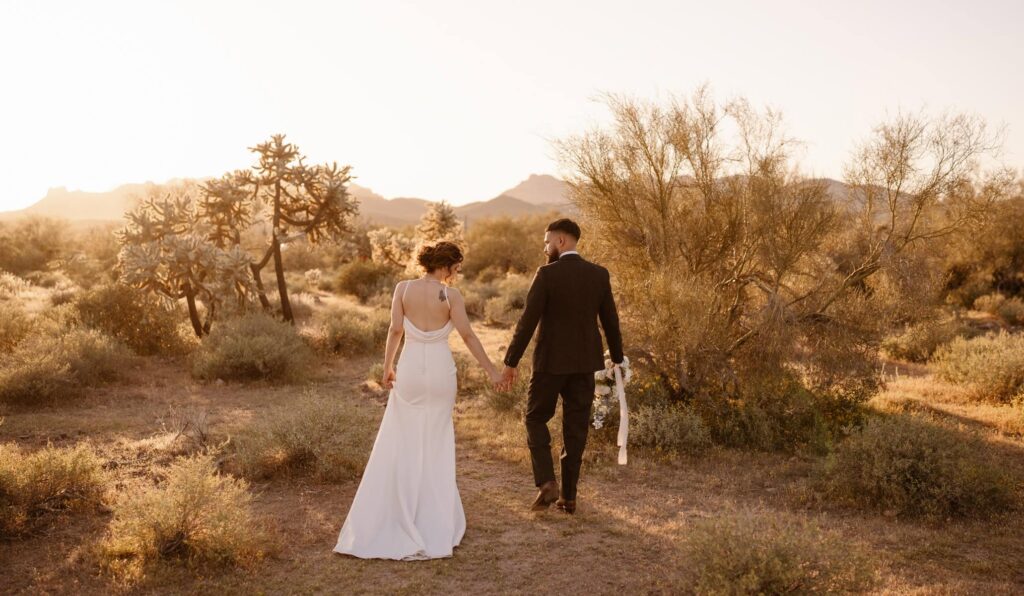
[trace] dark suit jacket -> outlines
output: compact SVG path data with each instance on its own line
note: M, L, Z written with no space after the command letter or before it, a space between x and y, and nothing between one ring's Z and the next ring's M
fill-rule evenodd
M540 327L533 359L534 371L556 374L591 373L604 368L604 351L598 324L598 318L605 333L612 361L620 364L623 359L622 341L617 312L612 294L609 273L605 268L587 261L578 255L570 254L538 269L528 294L525 309L517 325L504 361L507 366L517 367L539 322Z

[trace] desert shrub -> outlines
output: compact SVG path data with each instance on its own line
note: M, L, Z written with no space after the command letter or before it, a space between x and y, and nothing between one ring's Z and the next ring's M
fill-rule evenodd
M124 368L133 365L133 353L119 341L96 330L80 328L74 328L60 335L46 334L33 335L21 342L0 367L0 402L28 405L51 402L60 397L73 397L79 393L81 388L96 385L119 378Z
M1007 323L1013 325L1019 325L1024 324L1024 301L1017 297L1011 297L1002 302L997 310L997 314Z
M33 284L37 286L49 289L64 289L74 287L72 280L63 272L59 270L43 270L39 271L33 271L25 274L25 278Z
M496 284L496 295L485 302L485 315L488 322L499 325L508 326L515 324L525 306L527 294L533 279L520 275L510 275Z
M522 274L531 273L546 261L541 249L543 235L547 224L558 218L555 213L543 215L534 215L515 218L507 217L489 218L476 221L466 230L466 244L470 247L463 265L463 270L468 277L484 281L502 277L509 272Z
M48 264L62 256L68 252L70 236L67 223L61 220L39 217L31 217L8 223L0 223L0 268L21 276L29 272L46 270Z
M999 293L991 293L980 296L973 301L973 309L992 314L997 314L999 308L1006 299L1006 297Z
M734 511L718 517L697 522L691 530L685 548L695 572L694 592L720 595L845 593L865 591L876 581L873 565L860 549L852 546L837 533L825 530L814 523L790 515L770 516L751 511Z
M114 515L110 528L99 549L103 565L116 575L135 580L142 576L147 567L162 561L176 560L192 566L247 563L260 559L268 550L269 538L253 511L251 495L245 482L228 476L219 475L211 456L197 456L178 460L167 470L166 477L159 486L142 486L124 493L114 504Z
M804 451L814 453L825 453L833 437L845 425L857 419L860 411L852 400L827 394L814 394L790 376L779 379L763 379L742 399L700 399L695 402L695 407L705 421L715 443L731 447L767 451Z
M630 443L672 453L700 454L712 446L710 433L702 418L691 407L678 404L663 403L655 405L645 406L630 411ZM617 428L617 424L613 424L612 428Z
M946 381L969 387L974 399L1007 402L1024 390L1024 335L1002 333L969 339L957 339L938 349L931 361L938 377Z
M973 227L953 236L944 255L942 264L946 280L947 301L969 308L980 297L994 294L1007 297L1024 297L1024 244L1020 232L1024 227L1024 198L1018 191L1017 196L994 203L980 227ZM977 310L988 310L977 305Z
M29 335L33 328L33 322L16 301L0 303L0 354L4 354L14 349L23 339Z
M102 502L106 489L106 478L102 469L102 462L93 449L84 443L70 448L58 448L51 445L32 453L25 453L13 444L0 444L0 538L12 537L32 530L57 514L94 508Z
M265 479L284 474L308 474L321 481L339 481L357 476L363 468L372 445L377 426L375 417L364 407L338 396L327 396L315 391L307 391L300 399L269 411L241 433L235 440L237 466L245 476L256 479Z
M30 284L25 280L13 274L0 270L0 299L6 300L17 296L29 288Z
M365 303L371 297L394 286L397 282L397 272L394 267L368 260L357 260L346 264L341 267L335 279L334 287L337 292L354 296L361 302Z
M49 301L52 306L57 306L72 303L79 292L75 287L69 287L61 286L52 290L49 295Z
M311 364L311 353L292 325L282 322L262 313L250 313L224 322L215 327L193 354L192 374L199 379L266 380L294 380L303 374Z
M906 416L872 418L842 442L827 459L823 467L826 493L833 501L902 516L980 516L1009 508L1013 502L1012 484L978 437L961 433L924 419Z
M378 361L371 365L367 372L367 380L376 382L381 383L383 379L384 369L383 362Z
M334 353L346 356L364 355L382 353L390 325L390 312L374 311L368 314L351 307L336 306L326 310L322 313L311 334L311 342L319 351Z
M459 289L463 296L467 313L471 318L483 318L486 314L486 305L488 301L498 295L498 291L497 284L490 281L482 281L479 276L476 280L460 284Z
M79 296L75 302L79 320L85 325L102 331L122 341L136 352L143 355L181 352L184 344L178 331L179 315L172 310L167 309L152 295L128 286L116 283L108 283L95 287Z
M972 337L979 333L971 327L956 319L942 322L924 322L909 326L899 333L888 337L883 340L881 347L885 354L891 358L913 362L926 362L939 347L959 337Z

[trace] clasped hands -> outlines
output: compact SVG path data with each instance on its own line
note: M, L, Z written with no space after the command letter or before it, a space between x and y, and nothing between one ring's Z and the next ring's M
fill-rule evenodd
M518 374L517 369L507 366L506 365L503 372L498 379L493 380L493 390L500 392L505 392L511 389L517 378Z

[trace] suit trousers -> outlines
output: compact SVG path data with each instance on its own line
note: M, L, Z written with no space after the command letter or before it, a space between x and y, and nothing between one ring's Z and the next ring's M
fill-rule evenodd
M530 383L525 423L536 487L555 479L551 450L551 437L547 424L555 414L558 397L562 396L563 412L563 447L560 458L562 483L561 496L566 499L575 499L584 450L588 434L595 387L594 373L554 374L534 371Z

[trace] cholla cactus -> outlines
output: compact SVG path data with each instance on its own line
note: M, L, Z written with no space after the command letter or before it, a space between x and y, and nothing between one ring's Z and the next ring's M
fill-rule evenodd
M126 214L127 225L116 234L122 247L118 257L122 283L152 292L170 304L185 298L193 328L198 337L208 333L213 319L222 303L233 297L243 303L255 293L250 272L251 257L237 245L219 246L215 229L198 218L195 209L195 186L180 185L158 190L132 211ZM206 308L206 321L200 321L198 303Z

